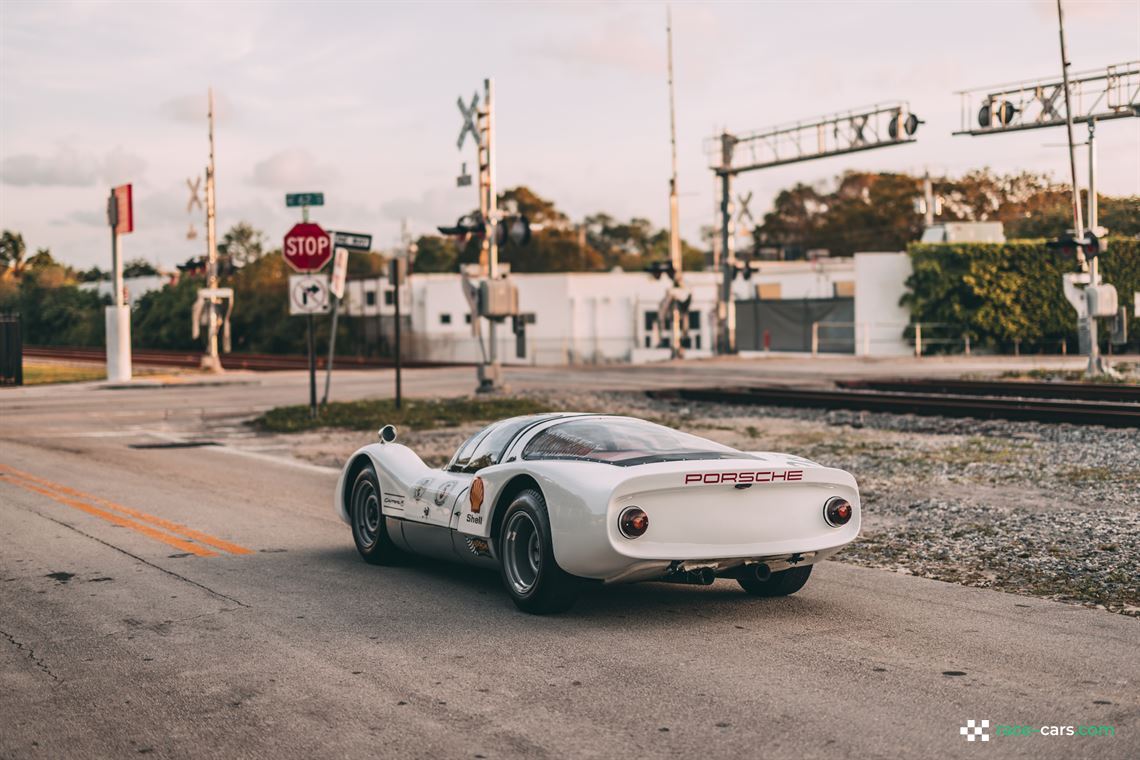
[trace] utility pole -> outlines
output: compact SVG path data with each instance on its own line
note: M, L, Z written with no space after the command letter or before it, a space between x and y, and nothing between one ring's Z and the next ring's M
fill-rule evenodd
M207 258L207 288L212 290L218 288L218 273L216 227L215 162L214 124L214 94L211 86L208 92L209 161L206 172ZM218 331L217 298L212 296L208 300L207 348L201 362L202 368L215 372L223 371L218 352Z
M480 264L483 272L489 281L493 282L498 279L498 253L497 226L499 222L495 186L494 147L494 82L488 77L484 82L484 102L478 113L478 151L480 211L484 227L483 239L481 243ZM489 353L486 364L480 366L478 392L492 392L501 389L501 368L498 360L497 341L497 325L495 319L489 319Z
M679 227L679 210L677 180L677 163L672 38L671 27L671 8L667 5L668 84L669 92L671 152L670 205L670 258L673 274L671 286L674 291L682 287L683 277L682 271L683 267ZM671 334L670 338L671 358L676 359L683 355L680 338L680 310L676 297L671 297Z
M1084 241L1085 235L1077 176L1073 128L1073 119L1068 71L1071 64L1067 57L1062 0L1057 0L1058 19L1067 137L1072 186L1072 201L1074 221L1074 236L1079 241ZM1090 304L1086 299L1086 313L1080 320L1087 331L1089 352L1086 374L1092 377L1103 373L1107 370L1102 364L1100 356L1097 318L1090 312ZM1089 119L1089 232L1095 235L1095 196L1094 176L1095 148L1094 143L1095 119ZM1088 263L1089 283L1086 290L1100 285L1098 261L1099 256L1094 256Z
M719 333L718 338L718 354L736 353L736 324L735 303L732 292L732 286L736 273L732 199L732 173L720 173L721 263L722 280L718 308ZM735 138L726 131L721 135L722 165L731 166Z
M1095 139L1096 118L1094 117L1088 120L1088 191L1088 228L1099 236L1098 203L1095 176L1096 158Z
M1084 231L1074 148L1072 106L1068 73L1070 62L1067 56L1065 39L1062 0L1057 0L1061 59L1062 65L1063 94L1066 112L1066 124L1072 185L1072 203L1074 222L1074 233L1077 239L1083 238Z

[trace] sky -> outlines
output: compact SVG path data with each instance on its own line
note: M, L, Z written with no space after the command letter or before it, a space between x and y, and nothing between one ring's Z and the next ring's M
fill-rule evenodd
M599 211L668 224L669 135L664 3L291 2L0 2L0 227L23 233L30 253L45 246L60 260L82 268L111 264L104 205L111 185L134 183L136 231L122 240L125 258L141 257L167 267L204 252L204 221L187 213L187 179L202 174L207 160L206 89L213 85L217 100L217 210L219 234L242 219L256 225L275 246L300 214L284 206L286 192L323 191L326 204L311 215L326 228L373 234L376 249L394 246L404 217L415 234L428 233L477 205L476 189L455 187L461 163L476 164L473 143L455 147L462 120L455 100L481 90L483 77L495 78L496 168L500 189L525 184L577 219ZM957 90L1060 74L1056 11L1052 0L872 2L672 3L682 235L693 242L714 217L714 183L702 144L721 129L740 132L878 102L905 99L923 120L917 143L742 174L736 188L754 195L750 210L758 219L780 189L798 182L822 183L848 169L957 175L977 167L1068 176L1062 128L983 137L951 136L961 123ZM1066 0L1066 32L1074 71L1140 59L1140 0ZM1098 190L1110 195L1140 195L1140 119L1120 119L1098 127ZM186 239L192 220L200 236Z

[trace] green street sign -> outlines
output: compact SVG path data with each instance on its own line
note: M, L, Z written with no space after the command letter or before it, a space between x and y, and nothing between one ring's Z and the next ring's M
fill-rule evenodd
M323 193L295 193L286 195L286 203L287 207L324 206L324 198Z

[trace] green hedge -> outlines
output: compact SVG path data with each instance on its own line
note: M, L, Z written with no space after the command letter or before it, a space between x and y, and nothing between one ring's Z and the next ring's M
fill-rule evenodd
M977 347L1006 351L1017 341L1023 350L1059 351L1062 340L1068 341L1069 351L1076 350L1076 313L1063 295L1062 274L1078 270L1073 256L1047 248L1043 241L1013 241L1002 244L961 243L957 244L911 244L908 249L914 271L907 281L908 292L900 303L909 308L914 322L960 325ZM1140 290L1140 240L1112 238L1099 264L1103 281L1116 286L1120 305L1128 307L1130 344L1135 345L1140 321L1132 314L1133 293ZM1100 333L1102 345L1108 341L1107 320L1102 320Z

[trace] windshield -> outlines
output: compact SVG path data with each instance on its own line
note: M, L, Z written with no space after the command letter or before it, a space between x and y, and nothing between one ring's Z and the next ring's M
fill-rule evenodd
M582 460L625 466L671 461L707 459L752 459L756 457L706 439L649 422L626 418L605 417L572 420L557 424L537 434L526 446L522 458L529 460Z
M528 415L508 419L491 425L478 432L462 445L447 469L455 472L474 473L485 467L499 463L506 447L523 428L540 418L536 415Z

